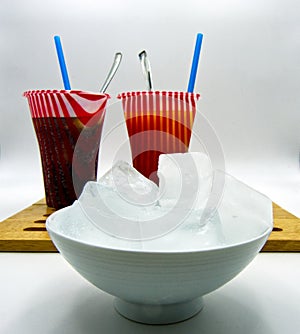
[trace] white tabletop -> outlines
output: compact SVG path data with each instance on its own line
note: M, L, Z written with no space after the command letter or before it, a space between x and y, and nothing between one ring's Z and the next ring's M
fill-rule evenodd
M189 320L176 324L165 326L152 326L135 323L124 318L115 311L113 305L113 297L101 291L86 281L64 260L60 254L42 253L0 253L0 266L1 270L0 281L0 333L7 334L62 333L66 334L113 333L165 333L202 333L216 334L221 333L248 333L255 334L298 333L300 326L300 253L260 253L256 258L245 270L229 283L216 291L206 296L204 309L197 315Z

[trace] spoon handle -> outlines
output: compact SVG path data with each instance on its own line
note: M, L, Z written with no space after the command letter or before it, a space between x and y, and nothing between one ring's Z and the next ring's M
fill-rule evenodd
M146 80L147 87L148 91L152 91L153 90L152 77L150 65L150 63L148 59L147 54L145 50L143 50L143 51L139 53L139 58L141 62L143 73Z
M114 76L120 64L122 57L122 53L119 52L115 54L115 58L114 59L113 64L103 85L100 90L101 93L103 93L105 92L107 88Z

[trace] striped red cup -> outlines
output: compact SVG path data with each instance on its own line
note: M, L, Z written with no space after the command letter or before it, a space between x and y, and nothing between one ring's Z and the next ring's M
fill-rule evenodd
M184 92L154 91L147 92L125 92L118 95L121 100L126 122L131 148L133 162L133 166L146 177L157 183L158 183L157 171L159 155L163 153L183 153L188 151L191 134L196 111L196 105L199 98L200 94Z
M39 146L43 173L46 201L48 206L57 209L70 205L74 202L80 194L85 183L90 180L95 180L97 176L98 155L102 129L107 101L109 97L107 94L95 93L73 90L34 90L23 93L28 101L33 123Z

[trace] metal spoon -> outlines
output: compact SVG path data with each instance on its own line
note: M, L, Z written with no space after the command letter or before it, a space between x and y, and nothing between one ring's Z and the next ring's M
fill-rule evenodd
M114 59L113 64L103 85L100 90L100 93L104 93L105 92L107 88L114 76L120 64L122 57L122 53L119 52L115 54L115 58Z
M138 55L141 62L143 72L146 82L148 91L152 91L153 87L152 80L152 76L151 72L150 63L147 57L147 54L145 50L143 50Z

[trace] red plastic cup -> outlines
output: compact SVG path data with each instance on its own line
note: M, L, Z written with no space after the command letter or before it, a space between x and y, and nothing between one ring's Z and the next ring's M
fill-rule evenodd
M96 180L97 176L98 157L99 147L106 106L109 95L105 94L86 92L73 90L69 91L63 90L37 90L24 92L24 94L28 101L33 123L39 146L43 173L46 201L48 206L57 209L70 205L75 201L80 194L86 182L90 180Z
M131 148L133 162L133 166L146 177L157 183L158 183L157 171L158 167L158 159L160 154L177 153L183 153L188 151L196 109L196 104L201 94L182 92L151 91L149 92L127 92L117 95L121 100L126 122Z

